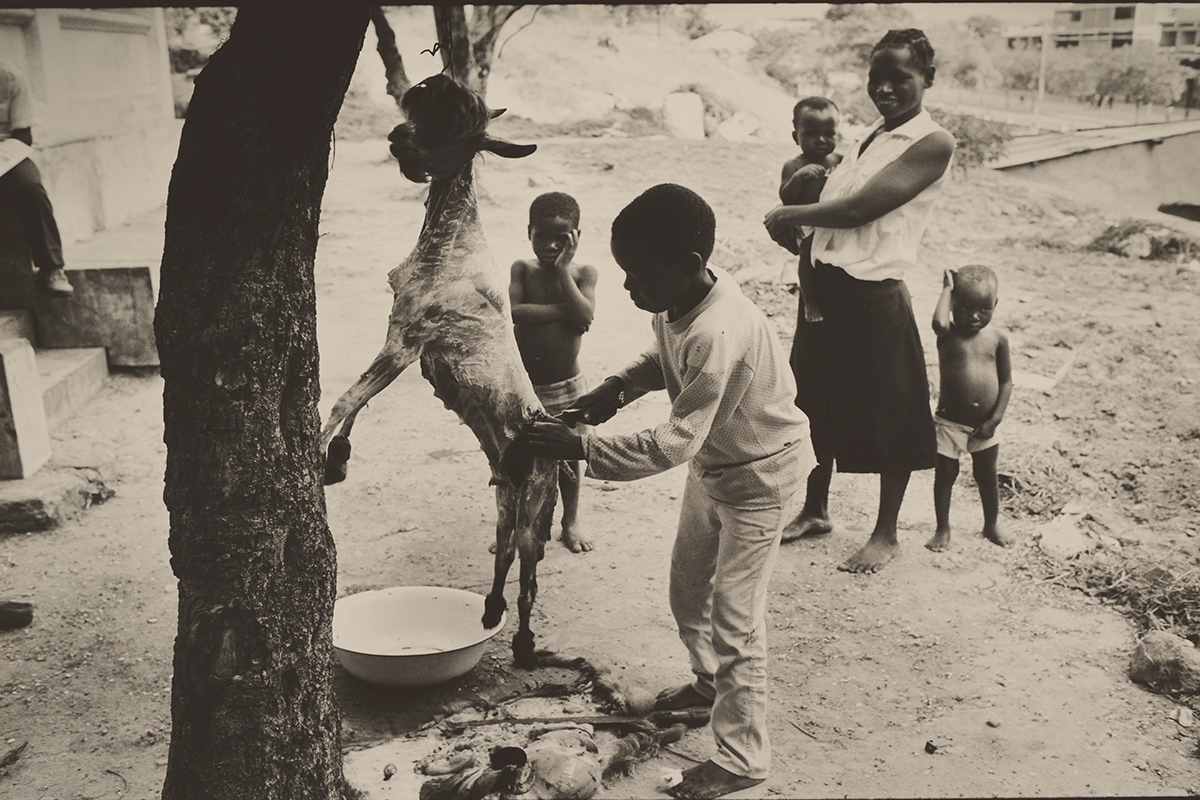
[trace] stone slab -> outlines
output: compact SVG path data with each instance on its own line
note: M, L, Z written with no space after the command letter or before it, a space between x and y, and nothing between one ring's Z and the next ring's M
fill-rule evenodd
M38 373L47 425L52 430L69 417L100 389L108 375L108 368L104 348L70 348L66 349L40 349L36 351Z
M112 491L106 487L99 473L95 470L70 468L58 470L47 469L29 478L20 480L0 481L0 534L35 532L49 530L78 515L91 506L102 502L112 495Z
M96 267L68 268L67 274L76 292L69 298L55 298L39 293L34 297L34 319L38 345L45 348L105 347L109 364L115 366L144 367L157 366L159 362L153 326L155 299L150 267L144 265L130 266L105 265Z
M51 451L41 386L33 348L26 339L0 339L0 480L30 478L49 458Z
M0 339L14 338L27 340L32 344L36 345L35 335L32 314L28 309L11 309L7 310L0 310Z

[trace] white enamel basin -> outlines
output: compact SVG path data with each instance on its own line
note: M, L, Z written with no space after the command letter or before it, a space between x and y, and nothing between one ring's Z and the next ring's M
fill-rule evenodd
M455 588L425 586L421 587L395 587L350 595L336 601L333 622L333 647L344 668L354 676L372 683L401 687L422 687L435 685L463 675L479 662L487 642L504 627L505 615L494 628L484 629L481 620L484 609L484 596Z

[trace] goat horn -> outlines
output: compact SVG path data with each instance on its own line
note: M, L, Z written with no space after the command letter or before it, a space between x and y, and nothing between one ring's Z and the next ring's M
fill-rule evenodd
M505 113L507 109L505 108L500 108L498 109L489 109L489 119L494 119Z
M504 158L519 158L527 156L534 152L537 146L533 144L516 144L500 138L485 134L480 143L478 149L491 152Z

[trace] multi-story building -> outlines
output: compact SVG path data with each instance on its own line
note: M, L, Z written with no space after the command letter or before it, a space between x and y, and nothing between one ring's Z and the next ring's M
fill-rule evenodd
M1200 56L1200 4L1189 4L1177 9L1170 19L1164 20L1161 24L1161 32L1158 43L1161 51L1184 57L1193 58Z
M1200 6L1194 3L1070 3L1053 5L1052 17L1048 22L1050 38L1056 48L1110 49L1137 44L1159 47L1167 47L1167 29L1178 30L1174 39L1183 42L1181 35L1184 31L1191 32L1191 43L1195 43L1196 17L1200 15ZM1040 48L1046 26L1028 26L1005 32L1011 49ZM1190 27L1183 23L1190 19Z

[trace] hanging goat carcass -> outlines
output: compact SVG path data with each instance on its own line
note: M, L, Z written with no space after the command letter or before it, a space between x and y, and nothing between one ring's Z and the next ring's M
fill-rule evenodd
M487 135L488 121L502 111L491 112L480 97L447 75L435 75L412 87L401 100L406 120L388 137L404 177L416 182L430 182L424 222L414 251L388 275L394 298L384 347L358 381L337 400L322 434L322 447L327 449L326 484L344 478L350 431L358 411L418 358L423 373L445 405L461 417L478 439L490 463L498 511L494 582L486 601L482 625L493 628L506 608L503 592L505 579L516 553L520 555L519 629L512 642L516 663L531 668L536 660L529 616L537 594L536 569L549 539L556 494L557 462L520 456L523 431L535 419L547 419L521 362L512 330L506 290L496 279L496 268L481 227L473 178L473 159L480 150L511 158L528 156L536 145L517 145Z

